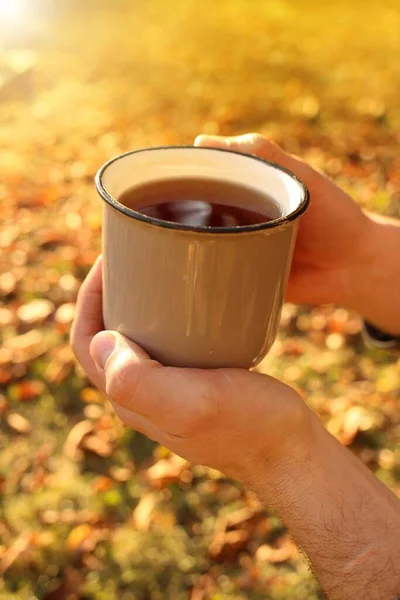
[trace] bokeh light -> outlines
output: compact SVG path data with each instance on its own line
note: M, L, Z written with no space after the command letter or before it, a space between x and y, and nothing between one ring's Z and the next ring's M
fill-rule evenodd
M23 5L21 0L0 0L0 19L8 18L14 20L21 16Z

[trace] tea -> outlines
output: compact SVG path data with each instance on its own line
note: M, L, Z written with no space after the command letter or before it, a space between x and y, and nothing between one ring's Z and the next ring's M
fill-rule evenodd
M157 180L127 190L119 198L120 203L145 215L165 221L197 227L221 227L231 228L259 224L278 218L281 214L278 205L267 195L255 189L227 181L202 178L182 178L177 179Z

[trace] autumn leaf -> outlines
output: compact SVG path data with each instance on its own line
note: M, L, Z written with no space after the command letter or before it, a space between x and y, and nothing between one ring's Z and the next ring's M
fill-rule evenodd
M93 423L88 420L83 420L76 424L70 431L66 440L64 444L64 454L72 460L76 460L79 456L79 449L80 449L84 439L87 436L93 431L94 427Z
M188 461L176 455L173 455L169 458L160 460L146 471L146 477L150 484L156 488L161 488L171 483L177 482L189 465Z
M94 531L94 528L88 524L81 524L71 530L67 538L66 542L67 548L71 551L76 551L83 550L86 543L87 543Z
M20 434L27 434L31 432L32 426L28 419L16 412L12 412L7 415L6 419L7 423L11 429Z
M134 527L139 531L148 531L150 527L152 518L152 514L156 505L157 501L157 495L151 492L143 496L136 507L133 512L132 519Z

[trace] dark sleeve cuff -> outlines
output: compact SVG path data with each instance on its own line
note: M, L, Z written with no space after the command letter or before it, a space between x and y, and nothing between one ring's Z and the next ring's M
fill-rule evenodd
M384 332L368 322L364 321L362 333L365 342L368 346L378 348L389 350L400 350L400 336L394 336L385 332Z

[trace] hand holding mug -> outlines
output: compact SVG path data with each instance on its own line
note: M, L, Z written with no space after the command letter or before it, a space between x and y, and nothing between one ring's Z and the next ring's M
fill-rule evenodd
M240 369L193 369L162 366L134 343L115 331L103 331L102 308L102 262L100 256L79 291L76 316L71 336L72 346L79 362L94 384L109 397L117 414L126 425L144 434L194 463L205 464L252 485L266 465L276 465L307 452L308 432L316 419L297 393L290 387L270 377Z
M307 304L340 303L347 305L351 304L358 272L367 267L371 267L370 219L350 197L332 182L298 157L289 154L277 145L258 134L248 134L234 137L198 136L195 145L228 149L253 154L281 165L296 174L308 187L312 199L309 208L301 219L288 286L287 298L290 302Z

